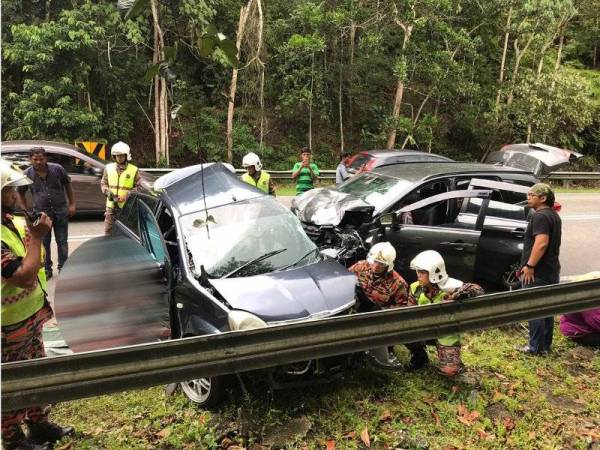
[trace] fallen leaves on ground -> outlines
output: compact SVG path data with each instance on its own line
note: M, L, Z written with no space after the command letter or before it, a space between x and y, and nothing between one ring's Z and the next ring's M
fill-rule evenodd
M167 438L170 435L171 431L169 428L165 428L160 431L156 433L156 436L161 439Z
M436 426L441 426L441 421L439 416L432 408L431 412L435 420Z
M509 431L513 430L515 427L515 423L513 419L509 417L505 417L502 422L506 430Z
M354 431L350 431L343 436L345 440L346 439L351 440L355 438L356 436L356 432Z
M465 425L472 426L475 421L479 418L479 412L475 411L469 411L462 403L458 405L458 420Z
M362 442L364 443L366 447L370 448L370 438L368 430L368 427L365 427L361 433L360 437L361 437Z
M390 421L392 420L392 416L389 410L385 410L382 414L379 419L380 422L385 422Z
M332 439L330 439L326 441L326 449L329 450L335 450L336 446L336 441Z

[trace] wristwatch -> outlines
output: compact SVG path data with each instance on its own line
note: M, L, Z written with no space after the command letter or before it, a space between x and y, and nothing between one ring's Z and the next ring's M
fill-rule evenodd
M527 262L525 266L528 268L533 269L536 267L529 264Z

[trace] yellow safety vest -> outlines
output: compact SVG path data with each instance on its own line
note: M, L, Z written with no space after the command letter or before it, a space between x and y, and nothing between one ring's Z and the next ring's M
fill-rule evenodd
M242 181L246 183L256 187L264 192L268 194L269 192L269 187L270 175L265 171L261 171L258 181L254 181L256 180L246 172L241 177Z
M128 163L123 172L119 175L117 171L117 163L109 163L106 167L108 187L114 198L123 193L132 190L135 184L135 179L138 169L135 165ZM124 207L125 202L116 202L107 198L106 207L109 208L114 208L115 204L120 208Z
M41 267L38 273L38 278L32 288L22 288L11 285L2 279L1 293L2 297L1 316L1 326L11 325L22 321L32 316L44 306L46 280L45 271L41 263ZM24 258L26 254L26 250L24 242L25 236L25 222L16 218L12 221L18 233L17 234L3 223L1 227L1 241L6 244L15 256ZM45 258L42 252L42 261Z
M445 295L444 291L440 290L431 300L425 294L418 281L416 281L410 285L410 291L412 295L416 298L418 305L427 305L437 303L441 303ZM456 335L445 336L437 339L440 344L446 346L456 346L460 344L460 335L456 334Z

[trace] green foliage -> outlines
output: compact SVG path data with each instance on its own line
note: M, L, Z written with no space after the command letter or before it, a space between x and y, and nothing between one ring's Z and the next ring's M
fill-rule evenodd
M297 158L297 149L307 144L310 122L315 160L324 167L334 168L341 143L341 127L346 149L383 148L390 129L397 129L396 145L441 153L459 159L477 159L488 149L529 138L580 150L594 160L600 159L600 55L599 10L594 0L529 0L522 2L482 0L396 0L392 2L277 0L263 5L264 23L260 60L255 58L259 26L254 2L241 45L234 125L234 150L236 162L245 151L258 150L270 167L289 168ZM176 0L159 3L165 41L165 60L152 64L153 35L148 0L137 0L129 11L119 11L114 0L53 1L43 4L7 0L3 2L2 55L2 139L42 138L72 141L78 138L133 141L141 154L153 155L153 91L149 84L156 74L167 80L169 105L179 111L170 123L172 164L225 159L225 124L231 67L237 65L235 39L242 2L230 0ZM390 119L398 80L405 84L399 119ZM498 82L505 32L510 33L502 83ZM264 63L264 110L260 110L261 69ZM564 36L560 68L555 71L561 32ZM399 24L413 28L403 52L405 32ZM517 49L523 51L516 69ZM513 14L507 30L508 10ZM263 146L259 145L262 122Z

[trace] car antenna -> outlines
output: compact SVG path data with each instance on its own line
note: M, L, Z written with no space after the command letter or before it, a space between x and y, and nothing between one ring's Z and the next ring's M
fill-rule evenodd
M201 184L205 215L205 222L207 234L207 237L210 241L210 233L208 224L209 218L208 212L207 210L206 195L204 181L204 172L205 168L204 165L207 160L203 155L202 159L205 161L201 163L202 168L201 175ZM200 133L199 122L197 119L196 123L197 123L198 132L197 136L198 140L197 144L200 149Z

